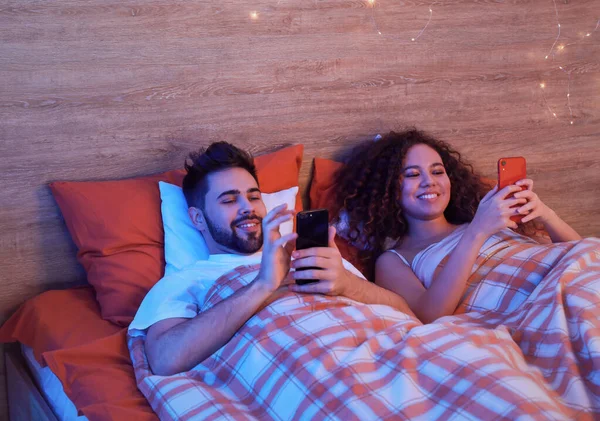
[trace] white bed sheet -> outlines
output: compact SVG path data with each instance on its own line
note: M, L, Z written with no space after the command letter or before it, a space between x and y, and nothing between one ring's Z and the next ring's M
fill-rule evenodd
M83 416L78 416L76 407L64 392L62 385L59 380L49 367L41 367L34 356L33 351L30 347L21 344L22 353L32 373L39 388L49 404L51 408L59 420L64 421L88 421L87 417Z

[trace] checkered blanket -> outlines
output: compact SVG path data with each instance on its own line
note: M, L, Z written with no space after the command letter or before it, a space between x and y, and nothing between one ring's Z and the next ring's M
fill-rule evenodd
M514 243L478 259L464 297L455 314L427 325L387 306L361 304L345 298L287 293L252 317L224 347L188 372L166 377L152 375L144 351L144 337L129 337L129 346L139 388L162 420L213 419L248 420L292 420L467 419L471 420L526 419L592 419L600 417L600 239L588 239L578 242L539 246ZM221 278L209 294L202 310L207 310L253 279L257 267L238 267Z

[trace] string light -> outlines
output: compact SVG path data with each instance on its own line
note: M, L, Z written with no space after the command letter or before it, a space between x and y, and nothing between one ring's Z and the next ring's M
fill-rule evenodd
M561 27L559 20L558 9L557 10L556 0L553 0L553 1L558 29L558 33L557 36L548 53L545 57L545 59L549 59L548 58L551 53L554 57L553 51L554 47L558 41L559 37L560 37Z
M570 95L571 75L571 70L567 72L562 66L559 66L559 69L568 75L567 99L567 104L569 109L571 121L570 122L571 126L573 123L573 113L570 100Z
M375 31L379 34L377 35L382 35L382 33L379 28L376 21L374 13L375 3L376 0L367 0L367 2L371 7L371 18ZM433 11L431 5L429 8L429 18L427 22L423 28L421 30L416 37L411 38L411 42L415 42L424 32L430 23L432 18L432 15Z
M431 6L429 8L429 18L426 24L423 28L415 38L411 38L411 41L414 42L421 36L431 21L433 12Z
M545 93L546 84L543 82L542 81L539 85L541 89L542 94L544 101L545 104L549 111L553 116L555 118L557 118L557 114L553 111L548 102L546 98Z
M258 18L258 12L254 11L253 10L250 14L250 18L253 20L257 20Z
M382 35L382 33L379 29L376 22L374 14L375 2L375 0L368 0L368 2L371 6L371 19L374 27L378 35Z

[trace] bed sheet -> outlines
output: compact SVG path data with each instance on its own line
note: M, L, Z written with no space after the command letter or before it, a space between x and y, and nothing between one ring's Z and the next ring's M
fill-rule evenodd
M28 367L32 373L38 387L56 416L60 421L88 421L87 417L77 415L77 410L74 404L65 393L59 380L48 367L42 367L35 358L34 353L32 348L21 343L21 350Z

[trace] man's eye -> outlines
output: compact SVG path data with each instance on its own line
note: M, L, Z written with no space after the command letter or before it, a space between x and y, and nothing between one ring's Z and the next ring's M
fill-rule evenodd
M223 201L220 203L227 204L231 204L235 202L235 200L231 199L227 199Z
M260 200L261 198L257 196L253 196L255 197L250 197L250 200L253 201Z

